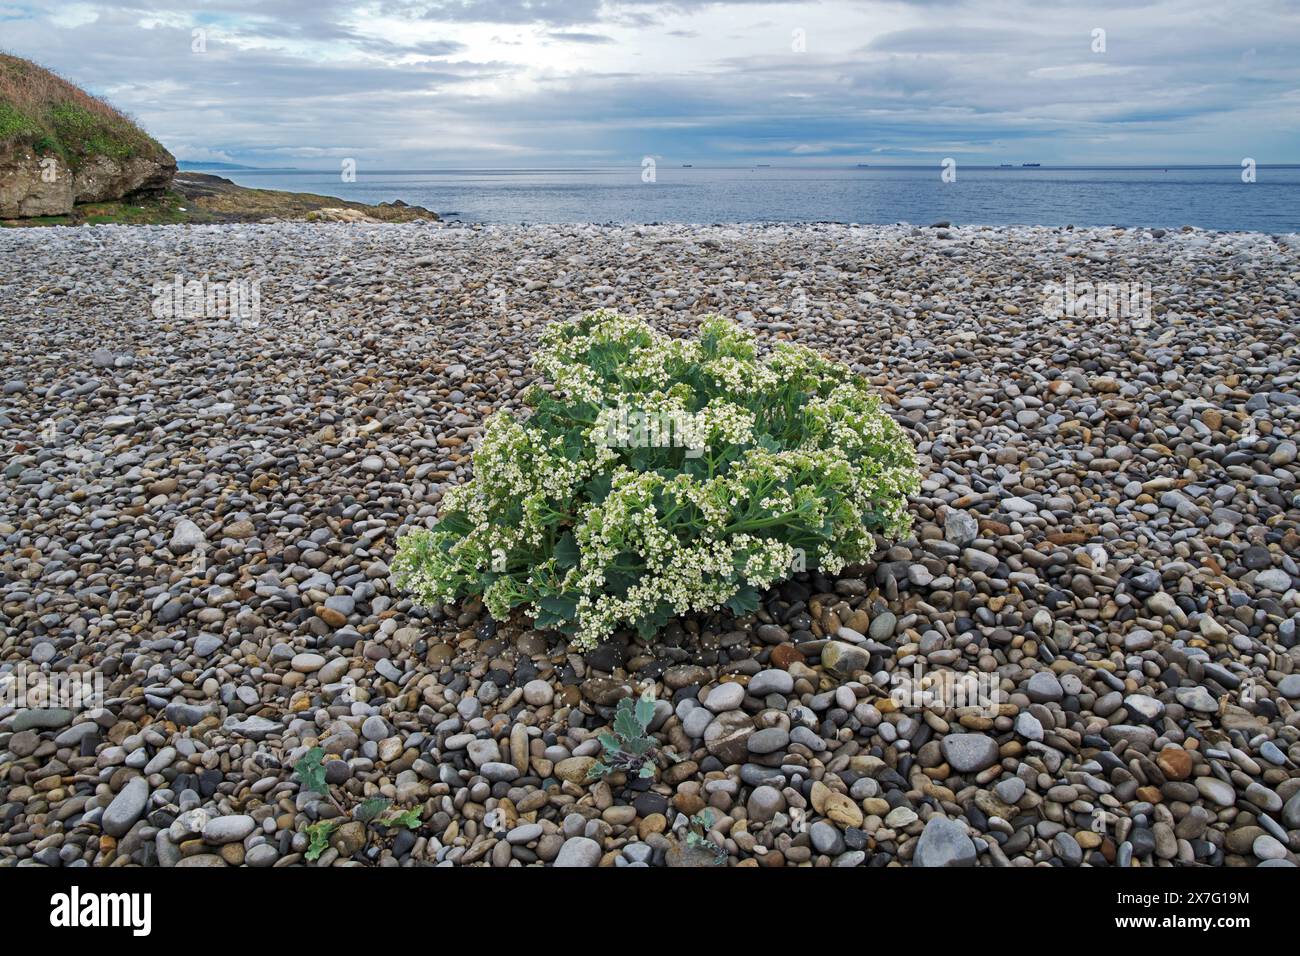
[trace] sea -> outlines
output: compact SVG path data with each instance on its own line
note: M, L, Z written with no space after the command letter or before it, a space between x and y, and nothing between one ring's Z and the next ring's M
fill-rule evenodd
M1187 225L1210 230L1279 233L1300 231L1300 165L1222 166L1071 167L1067 166L957 166L946 180L940 165L796 166L766 165L722 166L657 162L654 166L630 165L581 168L373 170L359 165L351 182L338 170L231 169L182 164L182 168L222 175L243 186L324 194L371 204L398 199L434 210L446 219L480 223L673 223L834 222L869 224L950 222L957 225L1134 226L1172 229Z

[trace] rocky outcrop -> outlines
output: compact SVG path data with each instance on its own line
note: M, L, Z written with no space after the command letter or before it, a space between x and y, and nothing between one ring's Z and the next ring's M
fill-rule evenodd
M310 193L297 193L243 187L224 177L183 170L176 175L171 188L184 198L191 216L200 215L210 221L265 221L279 219L298 219L323 222L405 222L440 219L437 214L420 206L406 204L400 200L371 205Z
M165 158L157 159L138 156L122 160L117 160L104 156L95 157L87 162L73 175L74 202L100 202L119 199L141 193L157 192L167 188L177 170L176 162L168 153Z
M0 218L20 218L67 215L77 203L117 200L143 192L159 191L167 187L176 171L175 161L168 154L164 160L137 156L121 160L103 155L90 158L74 172L60 156L52 154L40 155L29 145L18 143L0 146Z
M22 218L65 214L73 207L73 178L65 163L56 158L42 167L42 158L31 147L21 144L0 145L0 218Z
M29 60L0 52L0 219L70 216L77 204L116 202L166 190L177 168L174 157L135 123L103 101Z

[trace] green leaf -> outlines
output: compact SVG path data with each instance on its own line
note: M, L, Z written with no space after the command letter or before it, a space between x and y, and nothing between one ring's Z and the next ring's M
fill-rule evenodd
M602 504L608 496L612 488L612 475L603 473L593 477L585 486L586 494L593 504Z
M631 706L624 708L621 703L615 717L613 727L614 731L619 737L622 742L626 743L636 739L642 735L644 727L638 720Z
M306 829L311 841L304 857L309 861L316 861L329 846L329 838L337 824L333 821L327 820L308 825Z
M572 532L566 532L556 543L553 554L556 560L556 567L560 569L569 569L577 566L580 559L580 551Z
M635 756L641 756L653 750L656 746L656 741L651 737L639 737L627 742L626 747L629 753Z
M639 774L640 778L648 778L653 777L655 770L654 766L651 764L647 764L642 767Z
M605 587L608 593L620 598L625 598L630 588L642 578L641 570L628 570L612 567L605 570Z
M668 602L660 601L653 611L645 615L637 621L636 625L639 635L644 639L651 639L666 625L671 616L672 607Z
M564 437L564 455L567 460L571 462L577 462L582 458L586 448L586 441L582 434L581 430L575 430Z
M757 610L760 605L760 593L751 586L746 585L742 588L726 602L726 606L735 616L740 617L750 614Z
M535 626L541 629L554 629L569 632L569 628L577 629L574 621L577 605L577 598L573 595L553 595L540 598L537 602L537 612L534 622Z
M362 822L368 823L373 820L391 804L391 800L383 797L373 797L360 804L355 813L356 818Z
M439 519L436 527L440 531L450 532L458 537L466 535L473 529L473 525L466 515L456 512L451 512Z
M635 706L635 714L643 729L648 728L654 716L655 700L651 690L647 689L638 700Z
M592 780L602 778L611 772L611 768L603 762L597 762L588 768L587 779Z
M607 733L602 733L598 735L598 739L607 752L613 752L618 750L620 746L620 742L613 734Z
M414 808L405 811L399 812L381 821L383 825L390 828L401 827L411 830L417 829L421 823L421 817L419 808Z
M565 619L572 619L576 613L577 599L574 595L556 595L541 598L538 603L540 608L549 613Z
M294 767L294 773L302 782L302 786L308 790L324 795L328 795L328 787L325 777L325 769L321 762L324 752L322 747L317 746L310 749Z
M558 630L564 622L564 619L543 609L539 608L534 617L534 625L537 629L544 630Z

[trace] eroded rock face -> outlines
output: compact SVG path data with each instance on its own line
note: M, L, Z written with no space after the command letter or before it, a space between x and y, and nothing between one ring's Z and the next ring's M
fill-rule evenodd
M74 173L58 155L42 156L29 146L16 144L0 148L0 218L23 218L69 214L76 203L118 200L138 192L165 189L176 172L175 162L169 154L162 160L141 156L120 160L105 156L93 157Z
M74 201L78 203L117 200L138 192L162 190L167 187L176 172L176 162L168 155L165 160L138 156L119 161L109 157L96 157L83 164L73 177Z
M50 161L42 165L43 158L28 146L14 144L0 147L0 218L20 218L66 214L73 206L73 176L66 164L59 157L50 157Z

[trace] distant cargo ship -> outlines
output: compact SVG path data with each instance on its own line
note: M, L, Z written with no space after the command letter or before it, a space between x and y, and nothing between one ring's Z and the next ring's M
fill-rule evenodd
M682 164L682 168L693 168L693 164Z
M1022 167L1030 168L1034 168L1041 167L1041 163L1023 163Z

